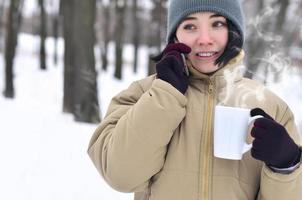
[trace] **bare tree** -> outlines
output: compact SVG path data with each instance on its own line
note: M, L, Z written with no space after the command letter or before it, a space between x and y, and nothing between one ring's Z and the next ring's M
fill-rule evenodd
M65 48L64 53L64 79L63 108L63 112L72 113L74 112L73 92L75 91L74 86L74 51L73 53L74 45L72 36L73 32L72 27L74 18L73 17L74 8L74 4L73 0L61 0L60 5L60 12L63 17L63 26L64 44Z
M134 49L133 66L133 72L137 73L138 57L139 40L139 27L138 10L137 0L133 0L132 3L132 21L134 28L133 26L133 31L132 40Z
M3 41L2 37L3 39L4 21L4 17L5 19L4 14L5 4L5 0L1 0L0 3L0 52L4 51L3 50Z
M167 0L151 0L154 5L154 9L151 11L152 15L152 20L150 33L153 33L148 37L150 37L149 50L149 54L148 73L149 75L155 73L155 69L154 64L150 59L152 57L156 54L159 54L163 42L165 38L165 34L166 18L166 4Z
M116 16L115 21L115 70L114 77L118 79L122 79L123 55L124 35L125 31L124 32L125 23L124 19L126 7L126 0L115 0L115 12Z
M247 32L247 36L246 49L249 56L246 57L247 69L245 73L245 77L253 78L260 77L257 73L260 69L266 74L260 78L263 82L267 82L267 75L273 76L275 81L277 81L285 68L290 67L289 56L290 49L291 49L297 39L295 36L299 30L301 20L296 15L292 15L289 11L291 1L287 0L273 0L269 1L257 0L256 2L253 0L245 0L245 11L251 11L251 5L256 5L256 9L248 16L249 22ZM298 7L298 4L293 4L291 5Z
M54 41L54 45L53 60L54 64L57 65L58 63L58 47L59 29L61 23L61 19L62 17L59 11L59 7L61 0L53 0L51 1L53 9L51 14L52 28L52 32Z
M289 4L289 0L278 0L277 3L279 7L279 11L277 15L277 19L275 23L275 30L277 34L283 34L283 28L286 21L286 16Z
M102 69L106 71L108 66L108 46L110 39L110 33L111 17L110 13L113 2L114 1L110 1L108 4L107 2L103 0L104 1L100 2L101 6L101 27L102 37L100 40L101 59L102 61Z
M55 65L59 64L58 63L58 43L59 31L60 19L60 15L56 13L57 14L53 14L52 18L53 28L54 46L53 59Z
M283 51L287 52L290 52L290 48L294 46L301 46L302 48L302 40L301 38L302 32L301 28L302 24L302 11L301 13L302 5L302 1L296 1L295 7L291 13L292 17L291 17L287 20L291 22L289 23L284 22L283 33L288 37L284 38L285 50Z
M47 69L46 62L46 53L45 44L47 28L46 21L46 14L44 4L45 1L43 0L39 0L40 12L40 69L45 70Z
M73 22L74 30L74 34L75 56L75 83L74 102L75 108L74 115L76 120L78 121L96 123L100 122L99 105L98 101L97 84L97 74L95 68L94 46L95 42L95 34L94 29L96 9L96 0L75 0L74 20Z
M10 2L7 20L5 47L5 87L3 93L5 97L9 98L13 98L15 93L14 89L13 80L13 67L14 63L15 51L17 44L17 37L19 29L21 22L21 11L23 3L21 0L11 0Z
M257 72L259 65L261 61L259 58L263 55L264 52L262 52L267 44L266 43L260 35L259 37L258 31L265 32L267 32L268 27L269 27L267 19L264 13L263 15L262 13L261 18L255 19L255 23L249 25L248 30L248 35L246 43L246 48L249 56L247 59L247 69L245 73L245 77L252 78L255 73ZM256 0L258 1L252 3L256 3L256 11L254 12L261 12L264 7L264 2L261 0ZM263 23L262 27L261 23Z
M64 76L67 80L64 80L64 103L63 107L64 111L72 112L76 121L95 123L100 122L100 118L97 88L97 74L95 68L94 46L95 42L94 26L95 18L96 0L63 0L62 4L64 19L64 33L66 49L65 47L65 69Z

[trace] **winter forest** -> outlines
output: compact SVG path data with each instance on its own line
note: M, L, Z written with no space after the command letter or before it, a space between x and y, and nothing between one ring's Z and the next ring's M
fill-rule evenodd
M91 200L104 199L121 200L132 199L132 195L115 192L104 182L90 161L86 152L89 140L94 130L105 114L111 98L133 81L155 73L155 63L149 59L160 52L165 45L167 0L41 0L0 0L0 138L0 157L2 161L0 167L0 198L9 200L22 199L34 200L39 199L63 200L87 199ZM294 112L298 127L302 132L302 92L300 88L302 83L302 0L241 0L246 20L245 63L245 76L262 82L286 101Z

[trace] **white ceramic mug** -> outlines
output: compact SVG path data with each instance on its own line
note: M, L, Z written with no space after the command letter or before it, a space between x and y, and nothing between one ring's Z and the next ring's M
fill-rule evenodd
M250 115L250 109L241 108L237 107L230 107L217 105L215 108L214 125L214 156L220 158L236 160L242 159L242 155L249 150L252 146L252 144L247 144L246 140L247 141L249 126L255 119L264 117L259 115L252 117Z

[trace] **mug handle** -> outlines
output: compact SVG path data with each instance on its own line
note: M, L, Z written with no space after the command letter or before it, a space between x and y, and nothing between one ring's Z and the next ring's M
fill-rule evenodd
M243 151L242 154L246 153L246 152L252 148L252 144L248 144L245 142L243 147Z
M257 119L260 118L263 118L263 116L259 115L255 115L257 116L250 117L248 121L248 128L251 124L252 123ZM252 145L252 144L253 143L249 144L246 142L245 142L243 147L243 151L242 154L246 153L247 151L251 149Z

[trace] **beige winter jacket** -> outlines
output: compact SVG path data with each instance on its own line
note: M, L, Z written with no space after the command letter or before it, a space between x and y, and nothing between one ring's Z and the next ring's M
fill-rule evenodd
M202 74L190 67L191 73L189 87L184 96L169 84L152 76L133 83L130 87L113 98L106 116L95 132L89 145L88 153L96 167L110 186L119 191L126 192L136 192L135 199L154 200L268 200L302 200L302 166L288 175L274 173L260 161L254 159L248 151L240 161L214 158L213 153L213 109L216 104L229 106L249 108L261 107L277 121L285 127L297 144L301 144L292 113L286 104L279 98L255 81L243 78L240 72L240 68L244 53L242 52L226 66L210 77Z

